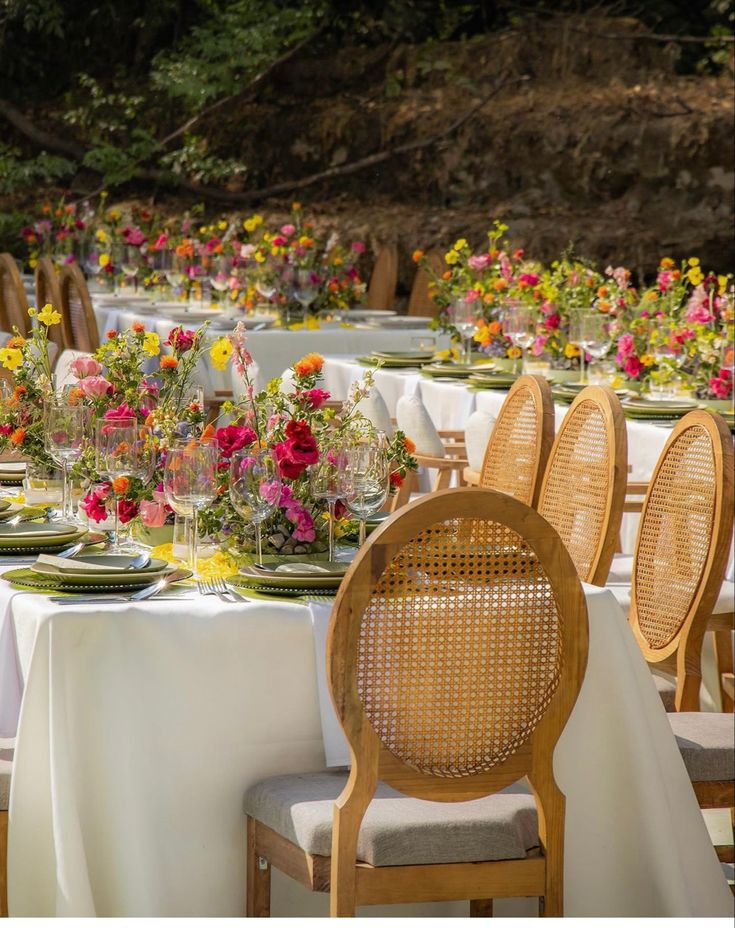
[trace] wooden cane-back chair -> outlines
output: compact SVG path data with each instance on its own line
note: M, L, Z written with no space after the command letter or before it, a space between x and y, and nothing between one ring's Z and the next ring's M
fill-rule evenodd
M61 292L58 275L52 260L48 257L43 257L38 260L35 271L35 283L36 305L39 310L49 302L62 316L61 324L48 328L49 338L57 345L59 354L72 346L72 334L68 315L63 310Z
M479 486L508 494L531 506L536 506L546 464L554 440L554 405L550 384L538 375L526 375L519 378L511 389L499 413L487 446L480 476Z
M327 676L335 709L349 745L353 765L332 808L322 801L320 815L332 816L326 851L318 855L304 848L304 835L289 839L273 823L291 810L311 812L289 794L288 780L304 793L330 773L273 778L251 788L245 801L248 818L248 915L269 915L271 863L314 890L329 891L332 916L354 915L355 906L391 902L470 899L472 914L490 913L492 897L540 896L546 915L562 915L565 798L555 782L552 766L553 751L575 702L585 671L588 641L586 605L575 567L554 529L533 510L509 496L491 490L462 488L443 491L409 504L377 530L359 552L340 587L332 613L327 649ZM494 794L528 776L538 816L532 851L492 858L499 797ZM379 848L387 849L372 817L387 786L402 793L386 823L403 847L398 860L382 865L361 855L360 823ZM454 816L437 834L419 830L435 803L460 803L456 816L465 814L465 802L472 799L483 830L477 847L454 837Z
M413 282L407 308L407 315L411 316L418 315L436 316L440 309L429 294L429 289L432 279L428 271L422 267L418 267ZM438 251L432 251L427 254L427 262L438 276L445 270L443 255Z
M93 353L100 345L100 341L97 323L85 278L77 263L63 266L59 276L61 294L62 316L67 319L71 332L73 349Z
M380 310L391 310L394 304L398 273L398 251L395 245L384 245L378 254L373 268L367 292L366 303L367 307Z
M712 627L712 614L725 573L733 527L733 446L729 429L720 416L697 409L682 418L671 434L659 458L649 486L640 520L633 566L629 621L647 663L675 675L677 682L675 705L677 711L698 711L701 679L701 650L705 632Z
M617 545L625 496L627 473L627 435L623 412L618 398L610 388L594 386L583 389L572 404L556 436L548 461L539 499L538 510L557 530L572 557L581 580L600 586L605 584Z
M9 253L1 253L0 258L0 330L8 332L12 332L15 326L22 336L28 336L31 327L28 312L28 303L22 279L14 258Z

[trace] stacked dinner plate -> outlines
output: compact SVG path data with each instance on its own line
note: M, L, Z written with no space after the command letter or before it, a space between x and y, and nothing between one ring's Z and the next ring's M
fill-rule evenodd
M35 522L28 521L13 525L6 521L0 523L0 556L11 555L31 555L37 553L54 553L76 542L88 534L86 529L67 523ZM96 541L102 540L103 536L91 536Z
M655 421L661 420L666 421L677 420L699 406L695 401L682 399L669 401L648 399L639 397L625 399L622 405L626 418L638 420Z
M518 375L514 371L506 369L496 368L492 364L483 366L478 365L473 365L473 369L470 374L468 380L471 389L480 390L509 390L516 380Z
M432 361L434 354L433 350L421 351L374 351L370 355L357 358L360 363L373 366L380 362L382 367L394 369L423 367Z
M487 373L492 369L492 364L486 361L475 362L468 364L463 362L453 361L439 361L426 366L422 369L422 373L429 377L435 378L462 379L471 379L473 375Z
M373 327L377 327L389 329L405 329L426 328L432 320L432 316L412 316L398 315L389 311L378 311L372 310L370 318L365 318L363 311L363 318L367 324ZM348 318L353 318L354 310L350 310ZM375 312L380 312L380 316L375 316Z
M21 485L26 475L26 462L12 462L6 461L0 463L0 485L9 486Z
M146 567L131 568L133 556L121 555L93 554L75 558L64 559L41 553L37 560L29 567L14 569L3 574L3 578L25 588L51 590L55 592L82 593L94 593L134 592L163 577L174 570L164 559L152 559Z
M331 595L335 594L349 565L341 561L324 561L314 557L265 557L262 563L241 568L240 573L228 579L228 583L232 586L257 592L281 597L290 596L296 597L312 594Z
M5 499L0 499L0 524L21 515L22 520L42 518L44 514L44 509L26 505L19 503L12 503Z

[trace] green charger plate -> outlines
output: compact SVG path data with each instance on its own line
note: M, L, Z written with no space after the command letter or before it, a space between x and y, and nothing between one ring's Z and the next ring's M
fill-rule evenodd
M388 360L383 358L379 358L371 356L362 356L355 359L361 364L372 367L380 363L383 369L395 369L418 368L425 362L421 362L412 360Z
M2 578L10 582L15 586L31 589L67 593L88 593L92 594L126 592L134 592L147 586L157 578L149 576L134 583L111 583L97 584L91 589L89 584L62 581L47 575L42 575L27 567L14 568L2 574Z
M108 585L112 582L128 585L152 582L171 570L167 561L160 559L155 559L145 568L121 572L103 573L99 572L85 571L81 565L76 569L63 570L53 565L37 564L31 565L31 569L38 574L59 582L88 586ZM90 555L84 559L90 562L103 564L110 561L131 561L131 556L99 555ZM75 562L70 561L70 566Z
M244 578L240 575L236 575L227 579L226 583L236 589L241 589L247 593L258 594L259 596L277 598L299 598L303 597L309 593L309 589L302 587L298 588L254 585L248 582L243 582ZM318 591L320 598L321 596L330 595L328 589L322 589ZM336 595L336 588L332 591Z
M66 532L50 533L46 531L47 523L23 522L23 534L16 530L21 526L11 526L0 522L0 552L16 549L26 550L32 554L36 549L43 550L65 547L75 542L87 534L87 530L82 528L71 528ZM33 527L37 527L38 531L33 531Z
M313 576L308 577L302 576L295 577L288 574L271 574L252 568L242 568L236 576L237 581L243 584L259 588L291 589L303 593L309 590L324 590L337 589L342 582L343 576L325 576L321 577Z

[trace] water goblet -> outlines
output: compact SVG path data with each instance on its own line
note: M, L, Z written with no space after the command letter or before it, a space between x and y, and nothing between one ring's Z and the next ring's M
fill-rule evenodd
M343 496L345 483L345 450L343 446L336 446L323 453L319 461L312 465L310 471L310 491L315 498L325 500L328 506L329 520L328 528L329 556L330 561L335 560L334 527L336 502Z
M449 318L452 324L459 334L462 341L464 354L464 363L471 364L472 338L477 327L477 321L481 314L481 307L478 300L466 299L460 299L449 307Z
M168 448L164 473L164 493L167 501L177 515L191 519L191 526L189 534L190 548L190 566L194 575L198 577L198 520L200 511L216 499L217 493L217 447L211 444L203 444L192 440L176 443Z
M81 405L71 405L63 403L51 402L45 408L45 442L47 450L54 461L61 466L63 478L61 521L74 523L78 521L73 511L69 475L70 466L80 458L85 448L89 418L89 410Z
M264 450L257 451L245 449L232 453L231 464L230 499L236 511L244 518L254 524L256 533L256 549L257 563L262 563L262 523L277 509L281 494L281 481L277 464L270 451Z
M536 318L533 310L522 302L510 301L504 308L501 321L503 333L521 353L521 372L526 373L526 352L534 342L536 331Z
M300 304L306 313L309 307L316 297L318 292L319 280L318 275L313 271L308 269L297 269L294 278L294 297Z
M366 535L366 521L369 516L378 512L385 504L390 488L390 472L389 463L384 447L379 443L373 443L366 441L348 449L346 453L346 465L343 489L345 505L349 512L359 519L359 544L363 545Z

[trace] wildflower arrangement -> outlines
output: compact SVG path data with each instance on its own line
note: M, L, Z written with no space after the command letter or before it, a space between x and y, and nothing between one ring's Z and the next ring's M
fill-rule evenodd
M252 359L247 349L244 328L238 326L232 336L233 362L245 384L245 393L239 402L226 404L225 411L232 416L232 423L204 434L215 441L219 450L219 471L221 479L217 501L201 515L204 532L217 533L229 544L247 548L251 545L251 528L235 511L229 499L229 471L232 454L242 449L269 449L278 465L282 486L278 509L265 525L263 534L270 551L302 553L327 550L328 517L326 501L311 496L308 469L339 445L354 443L374 433L373 425L357 410L357 403L369 393L373 383L373 371L368 371L361 382L353 384L349 397L338 412L326 405L331 395L320 386L323 358L317 354L308 354L292 365L289 385L276 378L264 390L256 394L250 375ZM391 463L391 493L401 485L408 471L418 466L412 456L413 444L400 432L396 432L388 450ZM336 535L347 530L349 522L338 503Z
M0 453L15 451L23 455L42 467L52 468L57 467L46 450L44 439L44 404L54 396L54 392L49 351L48 329L61 322L61 315L48 303L38 312L34 307L28 310L29 316L37 322L28 338L21 336L16 329L14 335L0 351L0 364L7 373L3 379L5 388L0 399Z

